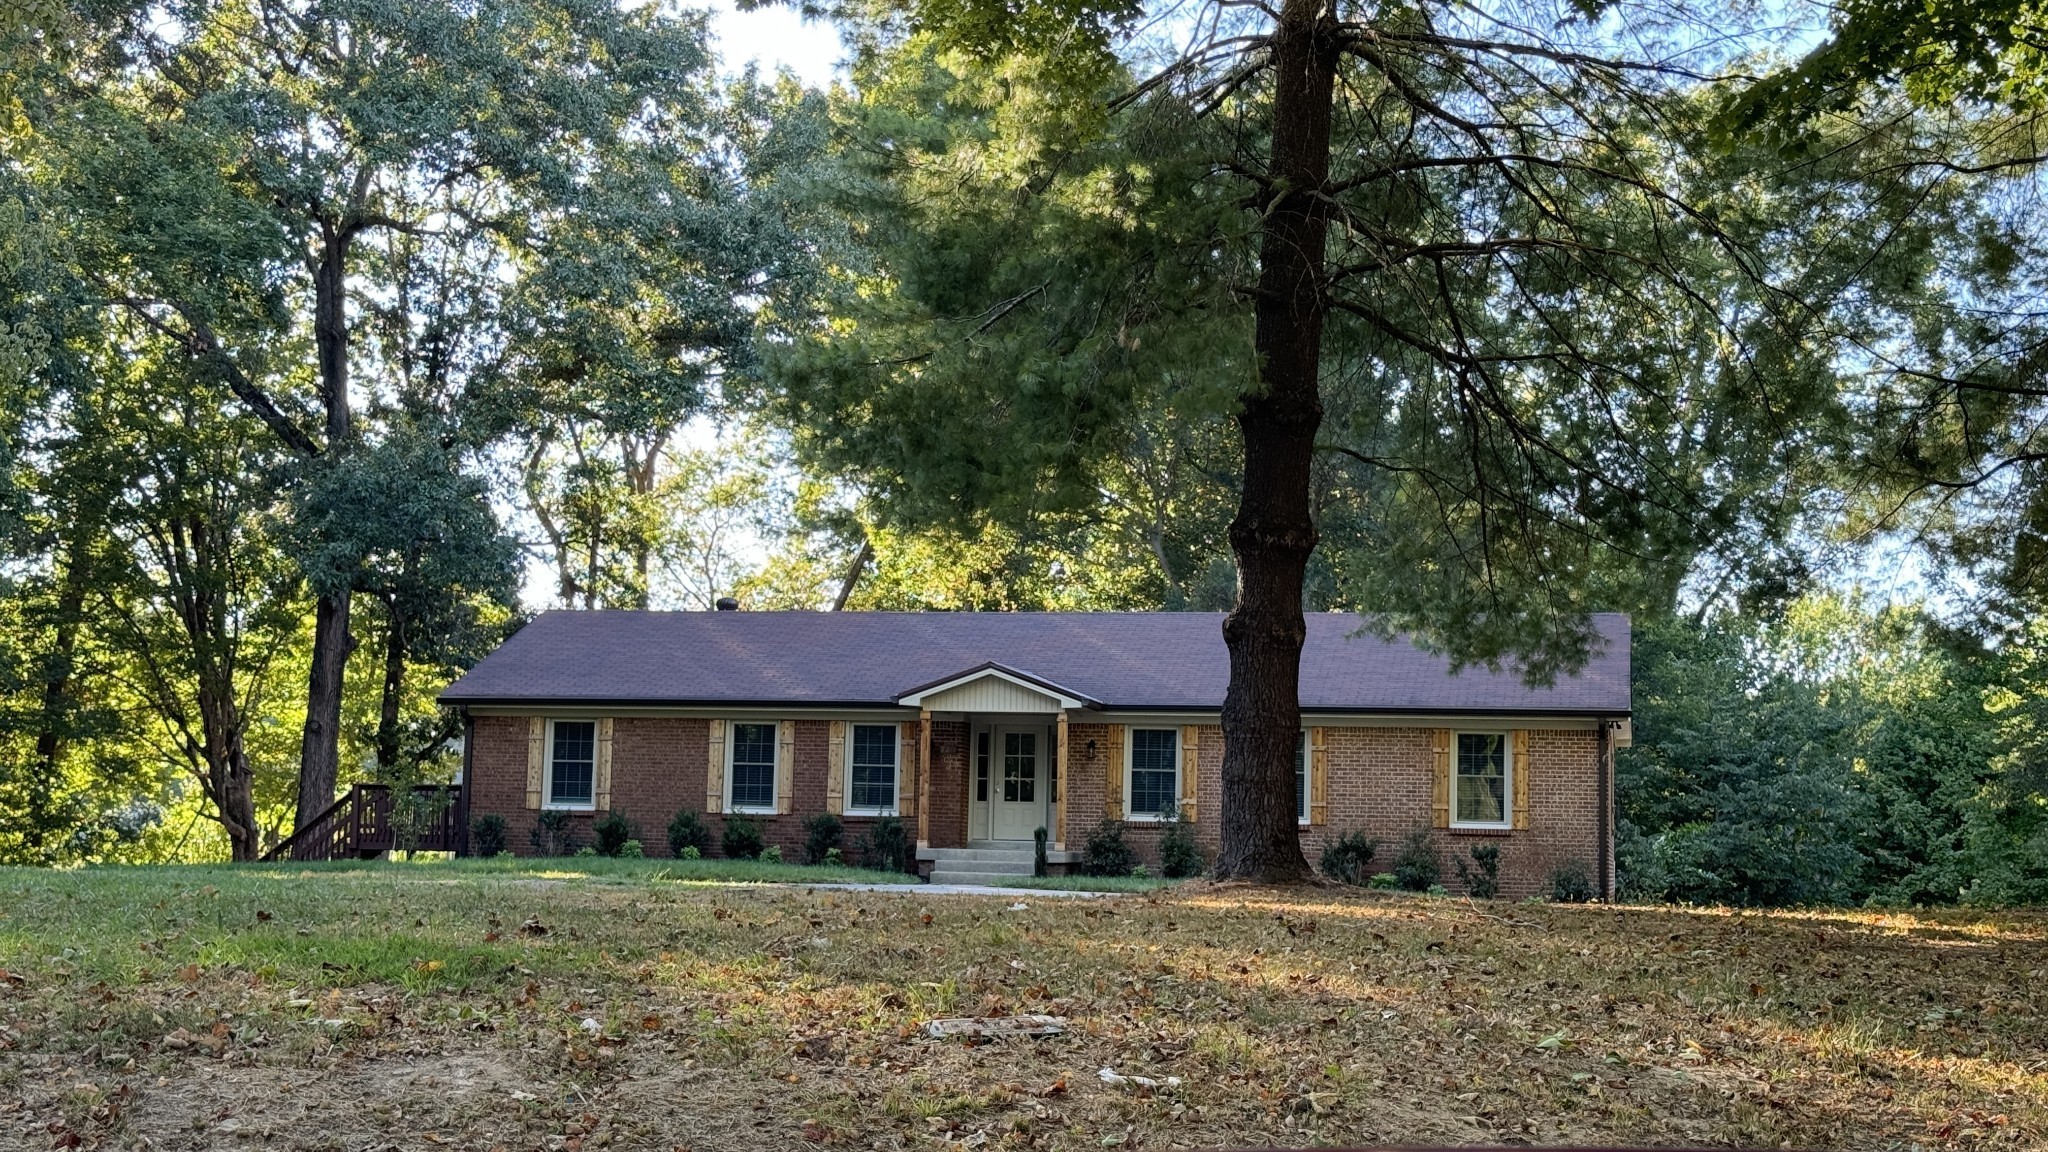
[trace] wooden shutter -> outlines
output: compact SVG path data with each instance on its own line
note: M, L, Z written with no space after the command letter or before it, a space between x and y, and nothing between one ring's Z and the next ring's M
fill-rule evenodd
M612 791L612 757L614 722L611 718L602 718L596 722L596 741L594 771L594 809L601 812L610 810Z
M718 719L708 720L708 745L705 813L719 813L725 810L724 789L726 722Z
M846 721L830 721L828 744L828 771L826 789L826 801L827 811L833 814L843 814L845 809L844 796L848 726Z
M1528 730L1518 729L1511 733L1511 767L1513 803L1512 826L1515 830L1526 830L1529 826L1529 779Z
M1200 726L1188 725L1182 728L1181 768L1180 775L1182 818L1188 822L1196 822L1198 818L1198 796L1200 773Z
M545 753L546 719L535 715L529 719L525 808L537 810L541 807Z
M795 745L796 721L783 719L778 726L778 737L776 791L776 810L782 814L793 813Z
M1448 828L1450 824L1451 806L1452 761L1454 738L1452 731L1448 729L1433 730L1433 783L1432 796L1433 826L1437 828Z
M1114 725L1109 728L1105 769L1105 805L1107 818L1115 820L1125 817L1122 790L1124 767L1124 745L1127 728L1121 725Z
M907 818L916 816L919 791L917 784L920 766L917 762L917 737L915 733L917 727L909 724L902 725L899 730L899 816Z
M1328 821L1328 771L1327 728L1315 727L1310 730L1309 761L1308 765L1309 821L1311 825L1325 825Z

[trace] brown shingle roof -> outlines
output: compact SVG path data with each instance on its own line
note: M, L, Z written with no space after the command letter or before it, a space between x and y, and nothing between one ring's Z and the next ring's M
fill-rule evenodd
M541 615L441 694L451 704L534 704L891 706L904 693L992 662L1067 689L1111 709L1217 710L1229 673L1219 613L910 613L552 611ZM1628 617L1603 613L1594 620L1603 642L1585 670L1548 688L1530 688L1516 675L1471 668L1452 676L1445 661L1404 641L1389 642L1361 634L1355 615L1310 614L1301 673L1302 708L1324 712L1553 713L1620 716L1629 713L1630 635Z

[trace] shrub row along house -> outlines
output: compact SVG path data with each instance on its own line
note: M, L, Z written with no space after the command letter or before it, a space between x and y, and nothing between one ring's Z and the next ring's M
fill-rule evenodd
M467 716L465 798L472 815L502 815L511 851L540 850L542 821L588 844L591 821L621 811L643 831L650 855L665 851L657 830L683 811L700 813L715 854L725 820L758 821L764 841L795 853L807 818L829 811L843 819L849 844L892 820L915 842L914 867L942 881L1031 868L1041 828L1051 872L1077 867L1083 844L1105 819L1119 822L1138 858L1156 867L1162 830L1178 817L1212 855L1217 843L1223 739L1218 723L1228 673L1219 615L1191 613L893 613L557 611L541 615L441 695ZM1362 635L1356 616L1318 613L1307 618L1296 792L1301 835L1311 862L1334 837L1356 832L1383 842L1424 835L1444 860L1468 859L1472 846L1497 846L1502 895L1547 894L1553 873L1582 869L1597 896L1613 891L1613 752L1629 739L1629 629L1625 616L1597 616L1598 648L1586 669L1549 687L1530 687L1512 673L1460 672L1410 643Z

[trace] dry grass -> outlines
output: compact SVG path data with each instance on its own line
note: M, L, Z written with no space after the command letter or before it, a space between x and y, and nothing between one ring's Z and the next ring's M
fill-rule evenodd
M1892 1148L2038 1148L2048 1145L2048 918L2026 915L1731 912L1498 905L1323 891L1285 892L1200 886L1094 901L738 888L392 868L313 873L191 869L0 875L0 1146L186 1148L673 1148L1024 1146L1071 1148L1347 1143L1574 1142ZM932 1016L1029 1011L1068 1016L1068 1036L970 1047L924 1039L917 1026ZM1102 1067L1182 1082L1156 1094L1103 1085Z

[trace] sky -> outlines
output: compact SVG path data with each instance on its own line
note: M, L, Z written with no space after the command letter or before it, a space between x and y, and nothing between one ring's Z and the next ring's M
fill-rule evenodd
M737 73L750 61L757 63L764 73L786 67L808 86L828 87L834 78L843 51L836 29L824 21L803 21L791 7L771 6L748 12L738 11L731 0L716 0L708 6L724 72Z

